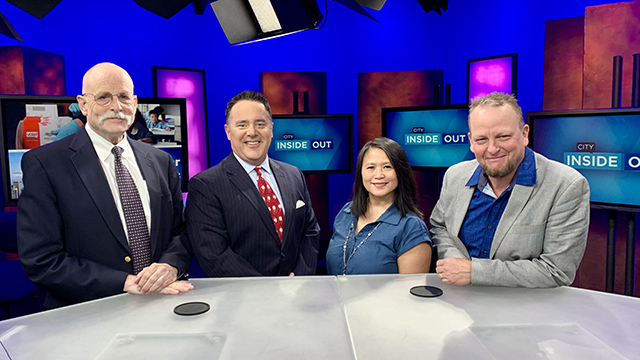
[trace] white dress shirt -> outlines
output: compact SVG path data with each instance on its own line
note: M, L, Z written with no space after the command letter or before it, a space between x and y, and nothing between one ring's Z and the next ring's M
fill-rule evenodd
M263 177L268 183L274 191L280 203L284 215L285 212L284 204L282 198L277 182L273 173L270 168L268 155L261 165L257 165L263 168L261 172ZM257 182L257 173L255 170L256 165L252 165L242 159L234 153L233 154L252 180L257 189L259 189Z
M123 149L121 157L124 165L128 170L132 177L140 195L149 233L151 232L151 221L150 198L146 182L143 178L131 146L128 141L126 136L116 145L113 144L95 132L87 122L86 130L88 134L99 159L110 187L127 239L129 241L128 231L117 184L115 169L115 156L111 151L114 146L119 146Z

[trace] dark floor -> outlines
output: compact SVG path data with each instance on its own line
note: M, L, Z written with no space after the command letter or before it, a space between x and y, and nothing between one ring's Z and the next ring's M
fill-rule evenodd
M17 304L11 305L9 308L9 318L15 318L21 316L27 315L45 310L43 305L44 299L44 292L35 297L24 302ZM0 320L5 320L5 309L0 310Z

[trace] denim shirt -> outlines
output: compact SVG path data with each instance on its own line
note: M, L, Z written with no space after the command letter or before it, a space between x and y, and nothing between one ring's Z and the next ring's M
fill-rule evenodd
M347 202L339 212L334 222L334 232L329 244L326 257L328 273L334 275L342 275L344 268L344 260L347 260L346 274L373 274L398 273L397 258L413 247L423 242L431 243L425 222L411 212L402 218L395 205L391 205L376 221L363 227L355 237L354 234L358 219L351 212L351 202ZM345 253L344 246L348 234L349 236ZM367 239L358 249L358 245L369 235Z

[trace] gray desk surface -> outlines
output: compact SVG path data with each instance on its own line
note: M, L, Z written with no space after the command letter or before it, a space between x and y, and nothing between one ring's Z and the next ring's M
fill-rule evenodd
M120 359L124 356L130 359L413 359L640 359L640 299L567 287L552 289L515 289L488 287L456 287L442 284L433 273L427 276L430 284L440 287L445 293L439 298L418 298L409 294L410 287L425 284L425 275L379 275L332 277L194 279L195 290L175 296L137 296L125 294L0 322L0 339L7 352L0 348L0 360L10 359ZM172 308L187 301L202 301L211 304L211 310L201 315L187 317L175 315Z

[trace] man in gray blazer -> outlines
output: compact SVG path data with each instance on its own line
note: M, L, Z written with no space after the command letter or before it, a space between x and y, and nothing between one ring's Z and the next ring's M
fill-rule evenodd
M529 127L524 122L521 108L513 96L496 92L474 100L470 107L469 122L470 147L476 158L450 167L445 175L440 198L430 217L432 238L440 256L435 269L444 284L463 285L473 284L480 285L540 288L571 285L585 250L589 224L589 187L585 178L575 170L563 164L550 160L528 148Z

